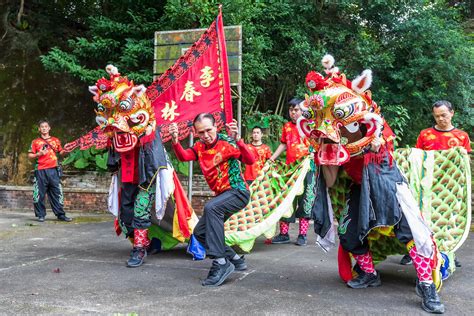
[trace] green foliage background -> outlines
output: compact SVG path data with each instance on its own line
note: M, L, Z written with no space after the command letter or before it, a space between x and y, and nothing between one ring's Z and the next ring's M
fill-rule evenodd
M417 0L390 1L374 0L349 1L345 0L167 0L61 0L51 1L33 0L25 1L24 14L17 22L20 1L7 0L0 2L0 110L0 143L7 171L2 171L7 181L27 168L19 157L25 152L35 134L37 120L49 116L55 134L65 142L79 137L95 126L92 100L86 87L105 75L104 66L109 63L116 65L122 73L139 83L148 84L152 82L153 37L155 31L208 27L217 14L219 1L223 3L224 25L243 25L243 107L244 127L271 121L265 142L278 142L281 124L287 117L286 101L295 95L304 96L304 77L309 70L321 71L320 59L326 52L335 56L337 65L351 79L368 67L373 70L374 79L371 89L375 100L398 135L399 145L413 145L420 130L432 125L431 106L438 99L448 99L454 104L456 112L454 124L474 137L473 80L473 14L470 10L471 1Z
M74 150L63 160L62 165L65 166L71 165L75 168L81 170L107 171L107 165L108 153L106 149L99 150L94 147L91 147L85 150L81 150L78 148Z
M446 1L425 1L421 0L403 1L263 1L233 0L223 2L224 21L226 25L243 25L243 101L245 117L269 112L286 115L286 108L281 106L290 96L304 94L303 82L306 72L312 69L321 71L320 59L327 52L336 57L336 63L351 79L366 68L372 68L374 75L372 90L377 101L400 138L401 144L413 144L420 130L432 125L431 104L438 99L448 99L456 106L455 124L472 133L473 128L472 89L473 46L462 26L469 14L467 4L452 6ZM153 31L207 27L216 16L218 0L170 1L83 1L97 7L81 23L84 30L80 36L69 38L67 44L54 47L41 58L47 70L69 73L89 83L104 75L103 66L112 62L124 73L138 82L150 83L152 79Z

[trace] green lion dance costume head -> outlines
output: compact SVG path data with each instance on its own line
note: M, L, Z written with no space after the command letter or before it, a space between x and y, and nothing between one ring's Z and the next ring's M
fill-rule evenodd
M321 165L341 165L349 161L351 157L361 155L368 152L372 144L382 145L387 144L382 147L393 151L391 143L393 139L393 134L381 115L379 106L372 100L371 93L368 89L372 81L372 74L370 70L365 70L361 75L351 82L334 65L334 57L327 55L321 60L326 69L326 77L312 70L306 77L306 84L312 94L306 96L303 107L303 116L299 119L297 124L301 134L307 137L316 151L316 161Z

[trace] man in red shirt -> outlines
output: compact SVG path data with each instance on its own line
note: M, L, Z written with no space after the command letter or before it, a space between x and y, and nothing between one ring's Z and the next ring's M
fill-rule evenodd
M469 154L472 151L469 137L467 133L456 128L452 124L452 118L454 114L454 111L450 102L442 100L434 103L433 106L433 114L436 124L432 127L421 131L416 143L416 147L425 150L446 150L455 147L464 147Z
M268 158L270 158L272 154L271 149L267 145L262 143L261 138L262 140L262 129L257 126L252 129L252 142L248 146L254 155L256 160L254 164L245 166L244 178L249 185L255 180L258 174L263 167Z
M281 143L274 153L269 159L271 163L282 153L286 150L286 164L291 164L309 154L309 142L306 138L302 138L299 133L296 124L297 120L302 114L300 104L303 100L293 98L289 103L289 111L290 121L283 126L281 139ZM304 203L307 198L306 189L313 173L308 172L305 182L305 193L295 198L293 205L295 211L290 219L282 218L280 222L280 234L271 239L273 244L281 244L290 242L289 231L289 223L294 223L297 216L299 219L299 234L295 244L299 246L303 246L307 244L307 240L306 236L309 225L309 221L311 217L311 210L304 207L308 203Z
M432 113L435 120L435 124L433 127L422 130L417 140L416 147L423 150L447 150L454 147L464 147L468 153L472 152L469 137L467 133L454 127L452 124L452 119L454 115L454 111L452 105L449 101L441 100L434 103L432 109ZM407 265L413 261L411 259L407 254L401 259L400 264ZM457 259L454 260L457 267L462 266Z
M39 222L44 222L46 214L46 209L44 203L45 197L47 193L53 212L60 221L70 222L72 219L66 216L63 207L63 198L62 189L60 181L60 176L58 172L58 159L57 154L64 155L64 151L58 138L50 136L50 126L48 121L42 119L39 123L40 137L33 140L28 153L28 158L36 161L35 167L34 188L33 197L35 214Z
M218 134L214 117L208 113L201 113L193 121L195 133L199 139L192 148L183 149L178 139L178 128L176 124L171 124L169 130L172 137L172 147L179 161L185 161L197 160L204 176L209 186L216 196L205 205L203 215L194 229L193 233L197 240L205 247L207 256L214 259L212 266L206 279L202 282L203 286L220 286L230 274L235 270L241 271L247 268L244 258L237 255L235 251L225 244L224 221L234 213L244 208L248 204L250 196L247 185L243 178L238 159L246 164L253 164L255 159L252 153L240 137L236 121L226 124L230 135Z

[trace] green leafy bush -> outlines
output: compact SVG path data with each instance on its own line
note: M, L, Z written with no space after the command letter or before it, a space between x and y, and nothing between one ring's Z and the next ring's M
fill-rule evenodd
M63 166L67 166L69 165L76 169L81 170L107 171L107 165L108 153L106 149L99 150L94 147L84 150L76 149L69 154L67 158L62 162Z

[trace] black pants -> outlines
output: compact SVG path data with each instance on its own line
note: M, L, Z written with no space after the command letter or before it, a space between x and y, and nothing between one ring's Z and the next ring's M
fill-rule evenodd
M224 258L222 257L232 258L236 254L234 250L225 244L224 222L233 214L246 207L249 201L250 195L248 190L243 191L236 189L229 189L211 200L205 205L203 215L195 227L193 233L199 242L205 247L207 255L211 258Z
M338 231L340 243L343 249L354 254L359 255L365 254L369 251L369 247L367 237L362 240L359 240L359 217L360 185L353 184L351 187L345 210L343 211L338 228ZM413 240L411 230L406 219L402 216L401 220L395 226L394 231L396 236L401 242L405 244Z
M295 223L296 218L300 218L311 219L312 215L312 207L314 203L315 193L315 181L314 172L308 171L305 177L304 184L304 192L302 195L296 196L293 202L293 207L294 211L291 217L287 218L281 218L280 221L291 223Z
M122 183L120 197L120 212L119 216L121 224L122 230L127 237L132 236L134 229L145 229L151 226L151 214L150 212L153 205L154 197L154 193L149 193L140 189L137 184L129 183Z
M36 217L46 217L46 210L44 200L47 193L54 215L55 214L58 218L66 215L63 209L63 197L62 188L58 172L56 168L51 168L47 169L35 170L33 199L34 203L34 209Z

